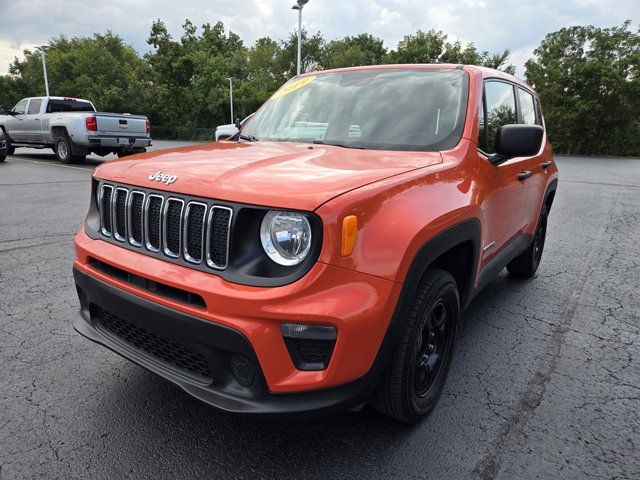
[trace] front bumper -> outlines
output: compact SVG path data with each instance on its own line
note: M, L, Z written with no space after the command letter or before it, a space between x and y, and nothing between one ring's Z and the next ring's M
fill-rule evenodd
M314 392L276 394L269 392L263 375L249 341L237 331L162 306L118 289L74 268L74 276L81 301L81 310L74 322L74 327L79 333L176 384L193 396L219 409L233 413L273 415L345 410L366 401L375 385L371 377L367 376L343 386ZM125 342L102 327L95 314L96 307L108 309L111 314L125 318L137 327L160 337L169 337L174 341L198 352L214 367L213 378L209 380L189 374L149 355ZM228 360L235 355L241 355L257 366L255 379L251 386L245 387L235 382L228 368Z
M77 259L74 264L74 271L83 309L74 326L80 333L172 381L194 396L223 410L247 413L288 413L342 409L362 403L371 393L384 363L382 343L387 343L389 325L402 286L396 283L318 263L302 280L282 287L251 287L232 284L214 275L189 269L124 249L100 240L92 240L82 230L76 237ZM124 319L142 329L191 347L205 357L213 372L213 381L197 378L170 367L144 352L130 348L101 328L92 316L92 305ZM296 370L281 333L280 324L293 321L336 326L338 336L328 368L321 371ZM206 307L200 309L162 297L105 275L91 266L90 257L152 280L191 291L204 299ZM256 381L249 387L240 386L229 373L229 362L235 353L249 359L255 367Z

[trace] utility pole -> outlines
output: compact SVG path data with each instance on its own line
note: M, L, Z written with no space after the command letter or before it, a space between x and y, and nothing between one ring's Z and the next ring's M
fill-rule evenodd
M308 0L297 0L297 3L291 8L298 11L298 30L297 34L298 38L297 53L297 76L300 76L301 72L301 59L302 37L302 10L304 6L310 1Z
M233 101L233 83L232 81L234 77L228 77L230 89L230 102L231 122L229 123L234 124L235 122L234 118Z
M38 47L41 51L42 61L44 74L44 78L46 91L46 96L49 97L50 95L49 90L48 79L46 63L46 49L49 47L45 45Z

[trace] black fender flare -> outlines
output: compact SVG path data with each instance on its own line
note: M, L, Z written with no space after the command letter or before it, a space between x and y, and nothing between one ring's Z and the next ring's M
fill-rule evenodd
M475 280L479 263L481 243L481 227L479 219L471 218L460 222L446 229L430 239L419 249L412 262L405 277L401 291L395 309L373 365L366 375L369 381L367 383L371 389L375 388L386 367L399 340L400 335L419 284L425 272L434 261L444 253L454 247L468 241L472 241L473 249L473 263L468 280L468 286L461 298L461 312L473 297ZM373 393L372 389L369 393Z
M555 194L557 190L558 182L558 178L554 178L548 185L544 195L543 206L545 203L550 211L554 198Z

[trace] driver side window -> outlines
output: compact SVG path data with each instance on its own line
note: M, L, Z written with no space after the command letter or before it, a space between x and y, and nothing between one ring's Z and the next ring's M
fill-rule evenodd
M485 120L486 136L486 153L491 154L495 154L495 140L498 129L504 125L517 123L516 104L513 85L504 82L496 81L489 81L485 83L486 122Z
M13 111L17 114L26 114L27 108L28 99L23 99L14 106Z

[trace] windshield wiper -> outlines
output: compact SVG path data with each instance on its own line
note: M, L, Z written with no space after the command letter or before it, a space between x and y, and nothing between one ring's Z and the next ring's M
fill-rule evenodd
M314 140L313 143L314 144L326 145L335 146L343 148L360 149L365 149L365 147L354 145L353 143L339 142L328 142L321 140Z
M249 134L239 134L238 139L239 140L245 140L250 142L254 142L258 141L258 138L253 135Z

